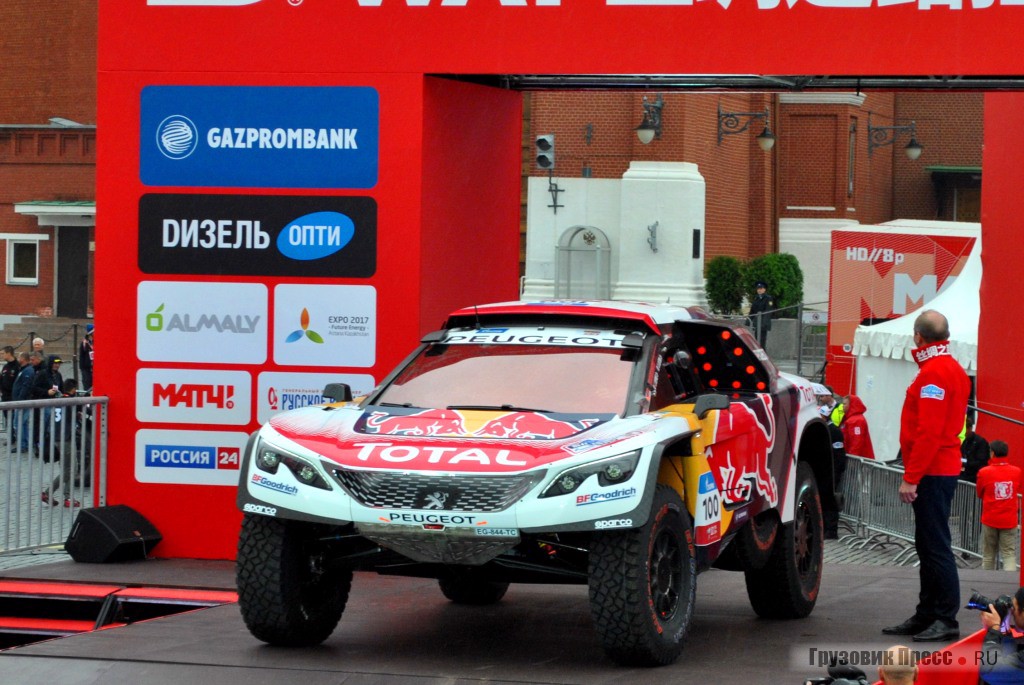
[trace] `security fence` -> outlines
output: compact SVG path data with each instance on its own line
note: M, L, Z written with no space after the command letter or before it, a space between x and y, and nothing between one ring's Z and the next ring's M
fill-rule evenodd
M56 399L6 402L0 405L0 475L0 553L20 552L64 543L80 508L105 505L107 469L107 397L82 396Z
M914 547L914 523L912 506L901 503L898 492L903 476L903 469L869 459L850 456L841 487L844 498L844 507L840 517L849 532L839 539L855 549L901 548L892 561L896 564L917 564L917 559ZM962 560L982 557L981 500L977 497L975 483L958 481L952 504L950 523L953 549Z

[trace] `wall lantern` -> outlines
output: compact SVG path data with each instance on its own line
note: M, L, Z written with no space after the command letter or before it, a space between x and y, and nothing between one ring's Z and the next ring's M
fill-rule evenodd
M761 150L768 151L772 149L775 143L775 136L770 129L769 110L766 106L763 112L723 112L719 102L718 109L718 144L721 145L724 136L742 133L747 130L754 120L764 120L764 130L756 136L756 140Z
M645 145L651 143L653 139L661 137L661 123L662 109L664 105L664 101L660 93L654 102L649 102L646 95L642 98L643 118L641 123L636 129L636 134L641 143Z
M916 123L912 121L906 125L882 126L872 126L869 113L868 130L868 145L869 155L873 153L873 149L894 144L897 135L904 133L909 133L911 139L904 149L906 156L911 160L917 160L921 155L923 147L916 139Z

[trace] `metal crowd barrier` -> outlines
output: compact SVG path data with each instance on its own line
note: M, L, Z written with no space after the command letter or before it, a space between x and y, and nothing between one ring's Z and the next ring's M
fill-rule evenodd
M0 475L0 554L22 552L64 543L80 509L106 504L107 456L107 397L84 396L45 400L16 401L0 403ZM59 477L59 490L52 489Z
M914 524L912 507L901 502L897 492L903 475L903 469L870 459L849 456L841 487L844 497L844 508L839 518L850 531L839 539L855 549L893 547L901 548L892 561L897 564L917 564L914 546ZM951 508L950 525L953 549L961 559L982 557L981 500L977 497L975 483L958 481Z

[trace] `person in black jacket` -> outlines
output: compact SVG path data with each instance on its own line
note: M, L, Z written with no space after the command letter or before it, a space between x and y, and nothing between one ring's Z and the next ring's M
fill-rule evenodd
M13 400L13 390L14 382L21 368L14 354L14 348L6 345L0 352L4 364L0 371L0 401L7 402ZM1 411L0 416L0 431L7 432L10 425L10 438L13 445L16 438L16 425L12 420L10 411Z
M75 475L83 458L80 452L82 445L75 440L75 428L81 408L73 406L54 407L52 424L53 428L52 435L46 434L55 443L52 448L47 444L48 440L44 440L44 452L52 449L56 458L61 461L61 469L48 488L44 489L41 494L41 502L57 506L61 503L60 491L62 482L64 486L63 506L68 508L81 506L80 502L72 496ZM61 387L62 396L75 396L77 389L77 382L73 379L67 379Z
M17 401L31 400L31 391L36 367L32 366L30 354L22 351L18 356L20 370L14 382L12 400ZM19 436L18 443L20 452L29 452L29 444L30 432L29 428L32 412L27 409L20 409L15 411L15 423Z
M0 352L4 364L0 371L0 401L11 401L13 397L13 388L15 379L21 368L15 356L13 346L4 346Z
M1016 684L1024 683L1024 611L1021 606L1024 601L1024 587L1020 587L1012 597L1010 610L1005 617L1001 617L992 605L980 614L982 626L986 631L981 651L976 657L980 667L979 671L980 681L989 685Z
M974 422L969 416L966 420L966 434L961 446L961 459L962 469L959 479L975 483L977 479L977 474L980 469L987 465L990 455L989 444L986 439L974 432Z
M33 351L31 355L31 360L35 370L31 388L31 399L49 399L60 396L59 386L55 382L52 373L52 361L57 357L51 356L49 362L44 365L41 353ZM49 411L36 408L33 411L33 429L30 444L35 450L38 457L42 441L42 436L49 418ZM49 461L48 454L43 456Z
M766 345L767 334L771 327L772 310L776 308L774 298L767 294L767 283L758 280L755 287L757 293L751 304L749 315L755 332L762 347Z
M94 324L89 323L85 328L86 333L79 346L78 358L81 377L81 389L87 392L91 392L93 383L92 381L94 350Z
M847 465L844 438L842 431L830 418L832 407L828 402L834 399L831 390L827 387L820 384L813 384L819 407L819 411L828 429L832 455L834 479L834 488L837 493L841 492L843 487L842 479ZM840 508L826 505L822 512L825 539L838 539L838 528Z

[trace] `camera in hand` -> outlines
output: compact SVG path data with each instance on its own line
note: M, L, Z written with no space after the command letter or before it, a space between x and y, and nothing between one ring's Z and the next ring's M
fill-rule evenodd
M965 608L981 611L988 611L991 604L994 607L1001 620L1005 619L1012 607L1012 598L1008 595L1001 595L994 599L989 598L974 590Z
M804 681L804 685L867 685L868 683L865 672L859 668L844 662L829 665L827 671L829 675L826 677L808 679Z

